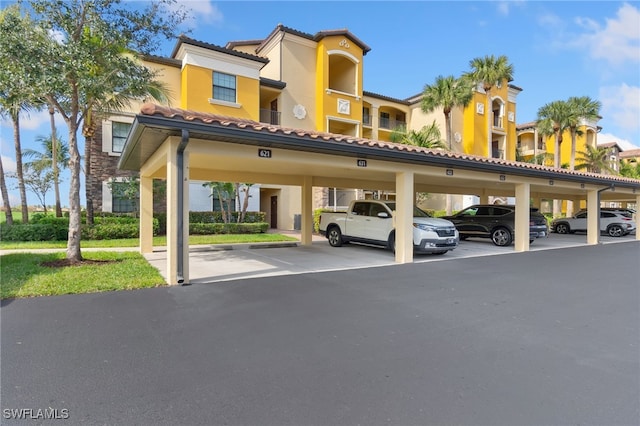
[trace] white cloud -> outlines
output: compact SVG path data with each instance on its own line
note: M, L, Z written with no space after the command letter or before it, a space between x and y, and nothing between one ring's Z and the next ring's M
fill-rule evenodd
M640 117L640 87L629 86L624 83L618 86L604 86L600 88L599 97L602 104L602 115L606 117L622 129L632 132L640 134L640 120L637 118Z
M190 19L188 22L191 26L196 27L200 21L215 24L223 23L224 17L222 13L215 4L213 4L208 0L177 0L176 5L178 7L182 7L190 11Z
M3 155L1 156L2 162L3 170L5 174L11 173L15 173L16 171L16 164L14 159L5 156Z
M627 2L620 7L615 18L605 19L605 26L589 18L577 18L574 22L586 32L575 39L569 44L587 49L592 58L606 61L612 65L620 65L630 62L636 64L640 62L640 33L637 26L640 21L640 10Z
M502 1L502 0L497 2L497 9L499 13L500 14L504 16L508 16L511 8L513 6L522 6L525 4L525 0L518 0Z
M39 128L43 125L49 122L49 113L46 111L38 111L34 112L24 113L20 115L20 128L26 130L35 130ZM5 116L2 120L2 126L12 129L13 125L10 119Z
M612 134L608 133L599 133L597 136L597 144L603 144L612 142L616 142L623 150L629 150L640 149L640 147L635 145L631 142L625 139L620 138Z

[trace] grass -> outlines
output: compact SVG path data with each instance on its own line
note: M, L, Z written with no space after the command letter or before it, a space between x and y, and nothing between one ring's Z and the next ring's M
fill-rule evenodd
M83 257L91 262L76 266L44 266L43 263L52 263L64 261L66 252L50 253L51 254L17 253L0 256L0 268L1 274L0 299L61 295L135 289L167 285L159 271L150 265L142 255L136 252L84 252ZM294 237L278 234L222 234L220 235L193 235L189 237L189 245L298 241ZM0 241L0 249L65 249L67 241L13 242ZM139 239L120 239L118 240L90 240L81 242L82 248L139 247ZM166 236L153 238L153 246L166 246Z
M75 266L55 267L44 266L43 263L60 261L65 259L65 253L40 254L26 253L11 254L0 256L1 278L0 299L86 293L145 288L167 285L158 270L151 266L141 254L134 252L90 252L83 254L84 259L101 262Z
M278 234L263 233L261 234L230 234L208 235L193 235L189 236L189 245L228 244L269 242L298 241L294 237ZM67 241L40 241L22 242L0 241L0 249L64 249L67 245ZM133 239L95 240L85 240L81 241L81 248L102 248L125 247L139 247L139 239L135 238ZM153 237L153 246L166 246L166 236Z

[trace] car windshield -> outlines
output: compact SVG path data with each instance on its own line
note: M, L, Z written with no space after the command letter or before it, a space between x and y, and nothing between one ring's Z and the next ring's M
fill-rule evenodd
M424 211L414 206L414 210L413 217L432 217L431 215ZM392 211L396 211L396 203L394 202L387 202L385 203Z

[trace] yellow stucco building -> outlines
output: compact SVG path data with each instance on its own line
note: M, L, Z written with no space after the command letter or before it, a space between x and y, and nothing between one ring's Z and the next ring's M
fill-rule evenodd
M389 141L393 130L419 130L435 121L445 137L444 115L440 109L426 115L421 109L421 93L407 99L400 99L363 90L364 58L371 48L346 29L327 31L310 34L279 25L266 38L257 40L231 41L223 47L181 36L169 58L146 57L146 64L156 71L171 93L171 106L193 111L217 114L290 128L327 132L361 138ZM516 126L517 95L523 90L505 81L490 90L490 97L478 86L468 107L455 109L451 112L453 135L452 151L479 156L515 160L518 152L526 156L545 151L553 154L552 141L540 139L534 126ZM265 211L272 228L295 229L301 195L298 187L258 185L253 196L256 203L251 209ZM353 198L371 196L377 188L342 189L316 188L313 195L315 207L344 206ZM118 150L113 148L115 130L109 130L113 124L103 124L103 154L118 156ZM595 144L595 124L586 126L585 135L580 137L579 144ZM122 113L112 117L104 123L130 123L136 111L135 107L130 114ZM102 207L116 204L107 186L103 184ZM568 157L570 137L565 137L562 147L563 159ZM415 81L416 86L424 85L424 81ZM202 209L192 205L192 210Z

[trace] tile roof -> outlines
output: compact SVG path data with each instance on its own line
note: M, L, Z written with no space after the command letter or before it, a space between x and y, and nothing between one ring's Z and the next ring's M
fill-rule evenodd
M627 150L620 152L619 156L622 158L629 158L640 157L640 149L634 149L630 150Z
M181 120L189 122L197 122L225 127L233 127L252 131L258 133L266 132L276 134L296 136L301 139L305 139L357 146L378 150L411 153L422 156L465 161L474 164L483 164L501 166L506 166L515 170L533 170L543 172L551 172L557 175L565 175L569 177L576 177L595 178L599 180L639 185L640 181L624 177L561 169L540 165L471 155L449 151L426 148L415 146L338 134L308 130L290 128L262 123L247 119L173 108L150 103L145 103L141 109L141 114L151 116L159 116L170 119Z
M347 37L362 49L364 55L371 50L371 48L354 35L347 29L327 30L318 32L314 35L307 33L285 26L282 24L278 24L274 30L268 35L256 49L257 53L274 37L280 32L284 32L314 41L319 41L324 38L329 36L342 35Z
M176 54L178 53L179 49L182 44L188 44L206 49L228 54L233 56L265 63L265 64L270 61L266 58L262 57L219 46L210 43L204 42L190 38L184 35L180 35L171 55L171 58L175 58Z

